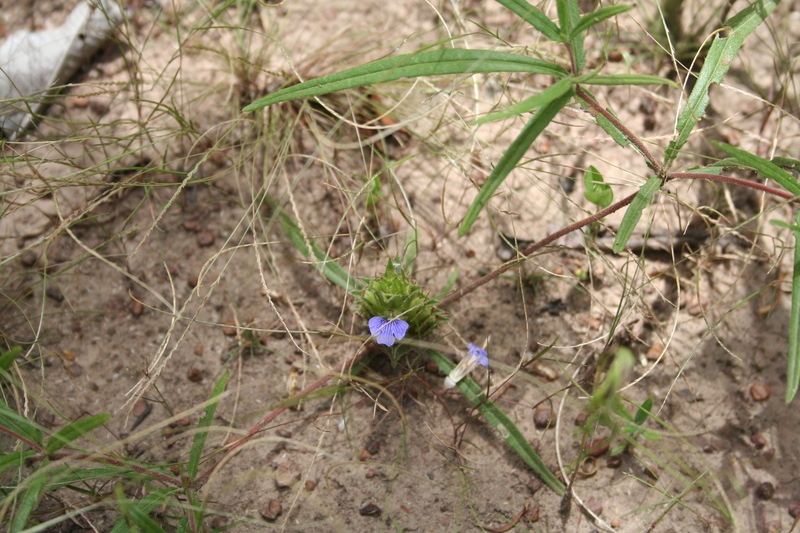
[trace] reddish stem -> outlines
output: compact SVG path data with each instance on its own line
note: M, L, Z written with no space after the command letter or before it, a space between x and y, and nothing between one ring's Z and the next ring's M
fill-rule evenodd
M455 301L484 284L492 280L512 267L524 261L531 255L540 249L563 236L592 223L630 204L633 200L637 193L634 193L589 217L565 227L558 231L535 243L521 252L522 257L517 258L504 264L494 271L478 279L464 287L452 293L441 301L437 306L441 308Z
M794 199L795 195L758 183L714 174L685 172L672 172L667 175L667 179L703 179L728 183L736 185L750 188L766 192L785 199Z
M131 463L114 459L108 457L83 454L73 454L66 452L52 454L52 458L61 459L87 460L105 463L113 465L132 469L136 471L156 478L170 485L178 487L182 486L180 480L171 476Z
M589 105L593 111L602 115L626 136L637 148L640 152L647 160L651 167L657 175L662 175L662 168L660 164L649 151L638 137L629 130L615 117L601 106L587 93L579 86L575 86L575 94Z

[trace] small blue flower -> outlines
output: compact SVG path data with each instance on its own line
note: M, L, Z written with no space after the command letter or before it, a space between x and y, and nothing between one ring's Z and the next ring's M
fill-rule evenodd
M377 343L388 346L392 346L396 340L402 339L405 335L410 325L406 321L399 319L388 319L380 316L376 316L371 318L368 322L371 334L376 337Z
M480 365L485 367L489 366L488 354L485 349L468 343L468 355L458 363L458 364L448 375L445 379L444 384L444 388L452 388L462 379L477 366Z

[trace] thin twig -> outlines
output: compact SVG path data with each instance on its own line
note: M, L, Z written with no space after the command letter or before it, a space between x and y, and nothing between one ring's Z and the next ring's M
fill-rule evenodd
M590 224L630 204L633 200L637 193L634 193L589 217L568 226L558 231L535 243L521 252L522 257L517 258L504 264L494 271L476 280L470 284L450 294L439 303L437 307L441 308L459 299L484 284L492 280L512 267L525 261L531 255L543 247L548 245L561 237Z

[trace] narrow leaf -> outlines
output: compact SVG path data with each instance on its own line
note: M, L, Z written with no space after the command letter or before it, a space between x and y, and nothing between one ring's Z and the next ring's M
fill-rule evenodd
M572 83L570 79L562 79L541 92L514 105L501 111L489 114L473 123L476 124L481 124L500 120L531 111L541 106L546 105L561 96L568 92L572 89Z
M197 474L208 433L207 429L210 425L218 405L218 401L209 404L204 408L205 413L198 423L197 429L190 452L187 469L187 473L190 480L194 480ZM223 393L227 384L230 373L226 370L216 384L211 394L210 399L214 399Z
M15 515L13 520L10 525L9 530L12 533L24 530L31 512L35 509L45 483L46 477L45 472L40 470L28 477L33 478L27 488Z
M0 401L0 426L6 428L10 431L38 445L43 445L43 440L41 430L26 418L18 414L9 407L2 401Z
M653 400L651 395L642 405L638 410L634 418L634 423L640 426L645 423L647 419L652 408Z
M588 76L580 82L590 85L667 85L673 88L678 88L677 84L671 80L657 76L641 74L615 74L611 75L602 75Z
M18 450L8 454L0 455L0 474L10 467L15 466L20 468L24 465L24 461L26 458L36 454L36 452L32 450Z
M772 162L750 153L746 151L721 142L712 141L716 147L737 159L737 160L758 171L761 175L774 180L790 192L796 196L800 196L800 183L790 174Z
M15 346L15 347L3 353L0 357L0 370L4 371L8 371L11 367L13 363L16 358L22 351L22 346Z
M524 0L496 0L501 4L516 14L522 19L543 34L549 39L556 42L563 42L563 38L560 35L560 28L554 23L538 8L533 6Z
M594 166L590 166L584 176L584 184L585 188L584 195L586 199L602 209L608 207L613 201L613 191L609 185L605 183L602 175Z
M786 403L790 403L795 396L800 385L800 231L794 231L795 245L794 262L792 280L792 290L791 307L789 321L789 337L788 360L786 390ZM800 226L800 210L795 215L794 221L796 225Z
M51 454L61 448L108 421L109 417L109 413L102 413L97 415L75 421L69 424L50 437L47 442L44 450L46 454Z
M614 6L606 6L587 14L581 18L579 23L572 29L569 38L571 39L578 34L602 21L629 10L633 6L623 5L616 5Z
M487 399L483 389L470 378L466 376L457 383L459 389L473 406L479 411L486 421L500 433L512 449L530 466L543 482L555 492L560 495L564 495L565 487L561 482L549 469L541 458L533 449L514 423L491 400ZM441 372L448 374L456 365L441 353L433 350L427 350L428 355L437 365Z
M714 83L720 84L732 61L747 36L759 26L774 9L780 0L757 0L727 21L725 25L731 28L729 37L715 36L700 73L685 107L678 119L676 131L677 137L671 141L665 154L664 167L668 168L677 156L678 151L686 143L693 128L704 116L709 100L709 88Z
M556 3L562 34L566 36L566 42L570 48L575 69L575 74L579 74L583 69L585 64L584 36L581 32L575 33L574 30L580 22L580 12L577 0L558 0Z
M140 510L147 514L154 509L163 503L174 494L178 493L180 489L174 487L158 489L142 498L137 504ZM125 516L121 516L117 520L114 527L109 533L123 533L130 530Z
M350 88L393 81L403 78L438 75L501 72L520 72L546 74L561 78L567 74L566 70L555 64L533 58L509 53L481 50L448 49L443 49L391 57L297 84L275 92L245 107L243 111L247 113L278 102L321 95Z
M537 110L518 136L511 144L508 149L503 155L482 187L469 209L459 229L458 236L463 236L468 232L480 213L488 203L494 193L508 175L512 171L534 141L552 120L555 116L569 101L574 91L570 89L567 93Z
M613 248L613 252L618 254L622 251L633 232L641 216L643 211L649 204L661 186L661 179L657 176L653 176L643 185L624 214L623 219L614 242Z

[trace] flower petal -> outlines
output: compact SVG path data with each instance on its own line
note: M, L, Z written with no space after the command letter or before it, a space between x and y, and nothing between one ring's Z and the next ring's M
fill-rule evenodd
M409 325L406 321L399 319L395 319L390 321L386 328L391 335L398 340L402 339L406 334L407 330L409 329Z
M386 325L389 321L385 317L376 316L369 319L368 324L370 329L370 333L375 336L380 334L382 336L386 335L387 332L384 331Z

